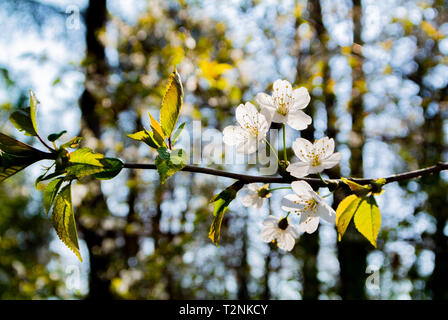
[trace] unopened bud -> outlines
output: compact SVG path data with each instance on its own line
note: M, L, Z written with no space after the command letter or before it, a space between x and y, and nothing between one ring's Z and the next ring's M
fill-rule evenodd
M280 161L279 162L279 174L284 177L286 177L290 176L289 172L286 171L286 170L290 163L288 161L282 160Z
M287 218L285 218L281 219L278 223L278 227L283 230L286 230L288 228L289 224Z

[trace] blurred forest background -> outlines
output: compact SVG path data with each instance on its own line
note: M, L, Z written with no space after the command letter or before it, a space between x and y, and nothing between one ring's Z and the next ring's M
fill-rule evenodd
M149 148L125 136L148 125L147 111L157 114L164 88L175 65L183 80L185 96L180 122L187 121L186 131L192 132L194 120L200 121L204 135L197 137L205 155L198 165L257 174L255 165L215 165L212 158L223 156L209 140L234 121L234 109L240 102L253 100L257 92L267 91L278 77L309 89L313 100L305 111L313 117L313 125L303 132L288 131L288 145L301 134L311 140L327 135L336 139L336 149L344 155L340 166L328 172L328 176L378 177L428 166L447 160L448 120L448 16L446 0L427 0L299 0L178 0L131 0L1 0L0 5L0 119L2 132L32 144L7 122L13 108L27 106L28 90L34 89L41 103L37 121L43 136L66 129L69 136L83 135L85 146L129 162L152 162L155 156ZM72 187L83 264L61 244L44 212L41 193L32 183L41 171L42 161L0 185L0 299L218 299L448 299L448 176L446 172L411 181L389 184L378 200L383 217L377 250L351 226L339 244L334 226L321 225L316 233L302 235L290 254L260 241L261 222L268 214L281 215L280 200L287 191L279 191L258 211L245 208L235 200L224 218L221 245L218 249L207 237L212 218L211 197L233 182L229 179L190 173L178 173L162 186L155 170L123 171L114 180L102 182L92 180ZM367 286L371 275L379 275L379 286ZM336 192L333 207L345 196ZM184 136L181 143L191 144Z

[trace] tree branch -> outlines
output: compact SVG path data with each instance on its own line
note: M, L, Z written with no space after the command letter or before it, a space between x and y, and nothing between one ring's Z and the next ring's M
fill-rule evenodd
M181 170L187 172L192 172L224 177L235 179L244 182L245 184L257 182L266 183L279 183L281 184L290 183L297 180L302 180L307 182L316 187L328 187L320 178L297 178L290 176L258 176L235 173L209 168L187 165ZM448 170L448 163L440 163L433 166L417 170L389 176L384 178L386 180L386 184L393 182L407 180L436 173L444 170ZM142 169L157 170L155 164L124 163L124 168L133 169ZM370 184L372 183L377 179L367 178L352 178L350 179L360 184ZM343 182L339 179L328 179L327 182L331 182L338 185Z

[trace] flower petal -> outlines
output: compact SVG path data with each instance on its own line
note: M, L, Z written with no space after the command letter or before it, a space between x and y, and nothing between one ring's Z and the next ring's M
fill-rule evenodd
M318 216L327 222L334 224L335 222L336 214L333 208L332 208L326 203L322 201L322 202L319 203L319 206L317 210L317 214L320 215Z
M299 237L299 232L298 228L294 225L289 225L287 229L286 230L292 237L297 238Z
M262 230L260 235L261 235L262 240L265 242L269 242L273 241L277 237L278 231L278 229L274 227L267 227Z
M247 104L240 104L236 109L235 115L238 123L239 123L241 127L246 128L258 127L258 119L259 113L257 109L254 105L249 102L245 103Z
M260 209L262 207L264 200L264 199L258 196L257 197L256 201L254 205L254 206L256 209Z
M319 217L317 216L313 216L305 214L301 216L301 221L300 219L299 227L302 232L312 233L316 231L319 224Z
M271 121L277 123L287 123L288 119L288 117L287 115L283 115L276 111L272 114L272 118Z
M270 107L275 109L275 108L272 97L265 93L258 93L256 97L256 101L260 106L261 107Z
M260 112L260 114L264 116L266 120L270 127L270 124L272 121L274 113L276 113L276 111L275 107L262 106Z
M314 166L310 166L310 168L308 174L312 174L319 173L325 170L325 166L324 168L323 163L319 164L321 165Z
M306 177L304 176L308 175L310 166L308 163L302 162L298 162L289 165L286 170L288 172L293 176L299 178Z
M274 82L273 87L274 92L273 94L281 96L289 94L290 95L292 95L292 87L288 80L283 80L279 79Z
M228 126L224 128L223 133L223 142L226 144L231 146L239 144L243 142L247 139L247 133L244 129L239 126Z
M305 181L295 181L291 183L291 186L293 190L297 195L306 200L312 198L311 192L313 192L313 190L311 186Z
M253 205L257 200L257 194L251 194L253 193L249 194L248 194L242 197L241 200L242 204L246 207L249 207Z
M256 152L258 145L258 139L257 139L253 137L248 137L248 138L237 146L237 151L238 153L249 154Z
M258 191L261 187L259 183L251 183L247 185L247 189L255 193L258 193Z
M307 89L305 87L301 87L299 88L294 90L293 92L294 104L292 108L294 110L304 109L309 103L311 99Z
M300 110L296 110L298 111L293 111L288 113L286 117L287 117L287 124L292 128L296 130L302 130L306 129L308 125L312 124L312 118Z
M325 159L329 157L333 154L335 146L334 139L329 139L328 137L324 137L315 142L314 146L314 150L316 153L321 155L321 159Z
M263 114L262 113L258 113L258 138L264 138L266 133L269 129L271 124L271 120L268 120L268 118L266 118L271 116L268 114L267 113L267 117Z
M342 158L342 154L338 152L337 152L333 154L328 158L326 159L321 162L323 167L326 169L332 168L338 164Z
M281 232L277 240L278 246L281 249L287 251L291 251L293 248L295 244L295 240L289 233L283 232Z
M303 138L298 138L293 142L292 147L295 154L301 161L305 162L309 162L311 158L311 154L314 149L313 148L313 144L307 140Z
M282 198L281 205L281 209L288 212L299 213L303 207L304 206L300 204L302 200L295 194L287 194Z

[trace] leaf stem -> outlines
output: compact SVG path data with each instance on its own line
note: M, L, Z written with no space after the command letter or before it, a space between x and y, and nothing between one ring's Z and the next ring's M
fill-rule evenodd
M283 138L283 149L284 157L284 161L287 162L287 158L286 143L286 127L285 123L282 124Z
M269 192L277 190L286 189L293 189L290 187L277 187L279 188L268 189Z
M41 138L39 134L36 135L37 137L43 145L53 153L57 151L55 150L45 143L45 141Z
M325 185L328 185L330 183L325 180L323 178L320 172L316 173L318 174L318 176Z

